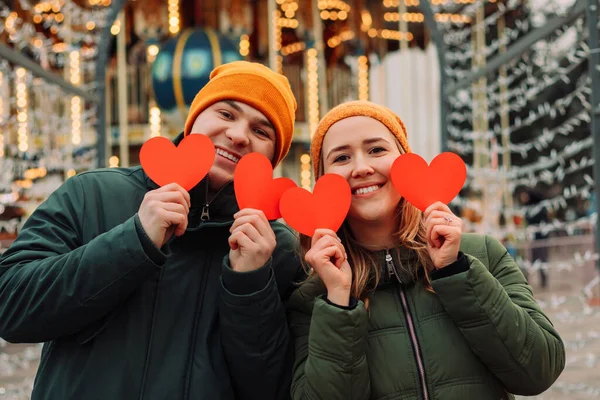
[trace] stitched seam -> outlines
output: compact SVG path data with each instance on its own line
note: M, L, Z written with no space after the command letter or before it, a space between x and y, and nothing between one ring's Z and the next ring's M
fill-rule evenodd
M81 306L85 306L87 302L94 300L95 298L103 292L108 289L127 275L132 272L145 262L141 261L132 268L128 270L122 274L116 279L94 294L86 299L83 303L80 303Z
M81 217L81 226L79 227L81 231L78 233L81 235L80 238L83 242L83 228L85 225L85 215L86 217L85 208L85 195L83 195L82 198L82 208L80 209L84 210L84 211ZM80 187L82 195L83 194L85 193L83 186L78 176L76 180Z
M351 372L351 367L349 370L347 367L347 362L343 358L331 357L331 355L321 351L317 350L312 346L309 343L308 349L311 356L323 359L327 361L333 362L339 364L344 365L344 371L349 372Z
M357 347L354 345L356 336L356 324L353 324L353 328L351 331L351 339L350 343L352 343L350 350L351 363L350 366L350 375L351 383L348 387L349 393L348 392L349 397L347 398L352 399L352 397L354 386L354 369L355 371L354 362L355 358L354 349Z
M376 338L383 336L392 335L400 333L404 333L408 331L407 330L406 327L394 327L392 328L386 328L379 330L368 332L368 340Z

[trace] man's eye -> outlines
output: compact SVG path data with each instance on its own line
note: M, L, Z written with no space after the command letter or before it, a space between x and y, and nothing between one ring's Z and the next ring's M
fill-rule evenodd
M220 114L224 117L228 119L233 119L233 115L230 113L226 111L219 111Z
M269 134L263 130L261 129L256 129L253 131L258 134L267 138L270 138Z

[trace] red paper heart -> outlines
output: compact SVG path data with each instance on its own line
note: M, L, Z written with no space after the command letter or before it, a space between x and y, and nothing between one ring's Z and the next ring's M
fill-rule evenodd
M348 213L351 202L351 190L346 180L341 176L334 174L325 174L317 181L312 194L308 191L298 187L290 189L283 194L280 203L281 214L288 225L297 231L311 237L316 229L325 228L337 231L341 226Z
M263 211L268 220L273 220L281 218L279 207L281 196L289 189L296 187L295 182L288 178L272 178L273 170L271 163L265 156L259 153L251 153L242 157L238 163L234 172L234 188L237 201L240 209L249 208L257 209Z
M207 136L199 134L193 134L185 137L177 147L168 139L164 137L155 137L146 141L141 148L139 156L142 167L146 174L157 184L161 187L174 182L180 184L187 192L195 186L206 176L213 164L215 156L215 149L213 143Z
M400 195L423 212L432 204L438 201L448 204L460 191L465 183L467 172L465 163L458 155L448 152L444 152L435 157L429 166L421 156L413 153L404 154L398 157L394 162L391 169L391 177L393 185Z

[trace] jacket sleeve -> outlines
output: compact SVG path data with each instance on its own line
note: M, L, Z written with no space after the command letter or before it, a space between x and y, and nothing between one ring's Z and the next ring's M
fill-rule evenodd
M291 235L278 235L277 246L270 261L258 270L244 273L235 272L230 267L228 255L224 258L221 279L221 297L219 315L221 338L222 345L237 400L264 399L289 399L289 391L293 358L290 335L285 312L284 302L295 279L299 278L302 268L292 243L296 239Z
M87 243L82 243L82 216L85 204L82 186L75 177L68 180L31 214L16 240L0 259L0 337L11 342L44 342L77 333L91 323L96 323L117 307L150 275L158 271L158 266L146 254L136 228L135 216L107 232L96 237Z
M343 309L328 303L322 295L316 298L311 312L311 303L304 300L300 288L291 298L289 308L289 320L295 348L295 363L291 391L293 400L315 400L319 399L334 400L368 400L371 394L369 373L366 355L367 331L367 312L361 300L353 309Z
M509 392L520 395L536 395L548 389L556 380L565 367L565 352L564 345L558 333L536 302L531 289L518 267L506 250L498 241L490 237L485 237L485 245L482 254L467 254L469 265L468 270L432 281L432 285L446 310L453 319L476 354L504 385ZM489 260L489 269L481 262L479 258Z

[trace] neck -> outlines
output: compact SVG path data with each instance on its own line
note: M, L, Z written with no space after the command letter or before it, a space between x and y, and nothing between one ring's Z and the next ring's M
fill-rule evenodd
M394 234L396 233L398 222L395 217L384 221L358 221L350 219L347 220L349 228L357 241L364 247L372 251L387 249L395 246Z
M225 187L229 185L230 182L227 183L218 188L213 187L213 186L210 182L210 181L207 176L207 179L205 189L206 202L211 202Z

